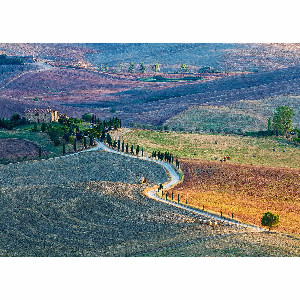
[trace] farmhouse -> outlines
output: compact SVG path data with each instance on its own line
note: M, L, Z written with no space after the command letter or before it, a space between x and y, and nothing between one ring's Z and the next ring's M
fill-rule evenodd
M26 109L24 113L24 116L27 121L39 123L43 123L58 122L59 116L58 111L47 108L49 109Z

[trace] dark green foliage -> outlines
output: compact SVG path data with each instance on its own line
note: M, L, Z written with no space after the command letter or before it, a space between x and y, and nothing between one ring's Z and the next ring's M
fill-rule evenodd
M62 152L64 156L66 152L66 146L64 142L63 145Z
M272 123L272 129L279 135L286 135L286 134L291 132L293 128L292 127L292 123L293 117L296 113L288 106L281 106L276 108L273 118Z
M124 148L125 144L123 140L122 143L122 149L121 147L122 151L123 152L124 152Z
M140 65L140 72L143 73L144 73L146 69L144 63L141 62Z
M44 132L45 132L47 127L45 123L42 123L41 127L41 131Z
M42 149L43 148L39 147L39 156L40 160L42 156Z
M83 139L84 141L84 148L87 148L87 142L86 137L85 135Z
M35 132L37 132L38 131L37 124L34 124L32 131Z
M25 118L21 118L19 114L14 113L11 117L12 118L8 119L4 118L0 119L0 128L5 128L9 130L11 130L16 126L23 125L28 123Z
M201 68L197 71L200 73L213 73L217 71L213 70L215 69L209 66L206 66Z
M126 153L128 153L128 147L129 147L127 142L126 147Z
M128 70L128 72L133 73L134 71L134 64L132 61L129 65Z
M117 145L117 141L115 139L113 142L113 147L115 148Z
M279 215L276 215L270 212L266 212L263 216L261 220L261 225L264 226L269 227L269 231L272 229L270 228L277 226L279 223Z
M118 152L119 150L120 152L120 147L121 143L120 142L120 138L117 143Z
M133 145L131 145L130 153L133 154L134 154L133 147Z
M94 144L94 136L92 135L89 136L90 142L90 146L93 146Z
M144 153L143 152L143 147L142 150L142 157Z
M139 145L137 145L136 148L136 155L138 156L140 149Z
M76 153L77 150L77 142L75 138L74 141L73 148Z
M107 133L106 138L106 140L109 146L113 145L112 144L112 139L109 133Z
M3 55L0 55L0 65L22 65L23 63L23 61L21 59L17 58L11 58L5 54L1 54Z

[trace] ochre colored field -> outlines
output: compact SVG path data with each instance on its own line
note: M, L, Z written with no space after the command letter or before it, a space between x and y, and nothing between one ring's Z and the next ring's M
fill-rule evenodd
M180 202L185 203L202 209L204 204L205 209L220 214L222 210L223 216L232 218L232 212L235 219L251 224L260 225L260 221L264 212L270 211L280 215L280 223L276 230L282 232L300 234L300 169L279 168L260 166L239 165L226 162L211 162L188 159L180 160L182 170L184 174L184 181L173 188L174 199L177 199L177 194L180 194Z

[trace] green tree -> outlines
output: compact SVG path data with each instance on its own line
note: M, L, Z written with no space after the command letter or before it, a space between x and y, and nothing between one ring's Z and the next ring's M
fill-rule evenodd
M136 148L136 155L138 156L140 149L139 145L137 145Z
M132 62L131 61L128 68L128 72L133 73L134 71L134 63Z
M261 225L269 227L269 231L272 229L270 228L277 226L279 223L279 215L272 214L271 212L266 212L261 219Z
M189 68L187 64L181 64L181 71L182 73L187 72L188 72L188 70Z
M152 69L155 73L160 71L160 64L159 63L155 63L155 64L151 66Z
M73 148L76 153L77 150L77 141L75 137L74 139Z
M272 120L270 117L268 120L268 131L271 131L272 129Z
M62 152L64 156L66 152L66 147L65 143L63 143L63 147Z
M144 64L144 63L141 62L140 65L140 71L141 73L145 73L146 68Z
M293 127L292 128L292 123L293 117L296 113L288 106L279 106L281 107L277 107L274 113L272 125L272 129L276 131L276 134L285 135L291 132Z
M87 140L85 135L83 139L84 139L84 148L87 148Z
M34 126L32 130L33 132L37 132L38 131L37 124L34 124Z
M109 146L113 145L112 144L112 139L109 133L107 133L106 140Z
M39 157L41 160L42 154L42 149L40 145L39 150Z
M41 131L44 132L46 131L46 124L44 123L42 123L41 127Z

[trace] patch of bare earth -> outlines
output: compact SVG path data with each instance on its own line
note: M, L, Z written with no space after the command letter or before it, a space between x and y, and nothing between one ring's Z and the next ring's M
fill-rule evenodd
M3 160L12 161L16 161L22 159L29 159L38 157L39 151L39 147L34 143L26 140L20 139L0 139L0 159Z

